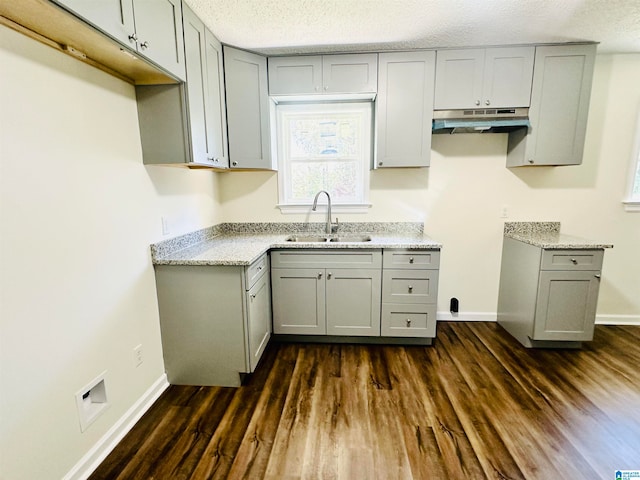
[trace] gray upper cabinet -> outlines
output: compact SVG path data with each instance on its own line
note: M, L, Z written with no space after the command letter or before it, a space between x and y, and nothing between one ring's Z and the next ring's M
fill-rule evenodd
M376 153L373 168L400 167L427 167L430 163L435 67L435 51L417 51L415 52L385 53L379 54L378 69L378 91L376 103Z
M440 110L497 107L528 107L530 100L535 47L498 47L496 48L479 49L438 50L437 55L435 96L435 109Z
M341 94L375 93L377 88L377 60L378 54L360 54L328 55L285 57L269 57L269 95Z
M509 136L507 166L512 167L528 165L576 165L582 162L595 56L596 45L584 45L542 46L536 48L535 65L529 114L531 128L512 132Z
M191 162L195 164L223 168L228 168L228 158L226 154L226 127L225 104L222 71L222 47L218 41L191 10L185 6L183 16L187 78L186 86L189 124L192 154Z
M142 55L181 80L185 80L185 72L181 0L56 0L62 5L110 36Z
M270 110L267 80L267 61L265 57L248 52L223 46L227 115L229 154L231 168L242 169L275 169L274 158L271 153Z

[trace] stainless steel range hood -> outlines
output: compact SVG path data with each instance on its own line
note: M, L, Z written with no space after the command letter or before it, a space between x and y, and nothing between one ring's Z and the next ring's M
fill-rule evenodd
M495 108L491 109L435 110L432 131L435 134L450 133L507 133L517 129L530 127L528 116L528 108Z

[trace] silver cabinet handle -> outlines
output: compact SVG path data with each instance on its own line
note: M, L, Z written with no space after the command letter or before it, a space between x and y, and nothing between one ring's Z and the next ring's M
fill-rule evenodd
M409 285L408 288L409 293L412 293L413 287L412 285Z
M140 44L140 46L142 49L146 49L150 46L148 41L144 41L144 42Z
M255 299L256 298L256 294L252 294L250 295L252 299Z
M238 162L237 161L233 161L232 164L233 166L237 166L238 164Z
M479 106L481 102L479 101L481 100L476 100L475 103L476 106Z
M318 279L321 279L323 274L324 273L320 272L318 274Z
M594 277L598 279L602 278L601 277L601 275L599 274L595 274Z
M330 272L327 273L327 278L330 279L331 279L332 275L332 273Z
M411 320L412 319L408 318L407 317L406 322L407 327L411 327Z
M579 264L578 263L577 259L573 258L572 257L570 261L575 265Z
M490 105L490 101L488 100L486 100L485 103L485 105L489 106Z
M414 263L414 257L410 257L409 259L409 263L412 264Z
M214 158L214 162L217 163L219 163L219 158Z
M259 266L257 270L260 271L263 269L263 266L261 266L263 265Z
M377 165L382 166L383 164L383 162L381 161L377 163L379 164Z
M138 38L136 34L137 33L133 33L128 36L129 41L134 43L137 42Z
M528 161L531 165L532 163L533 165L534 161L533 159L529 159Z

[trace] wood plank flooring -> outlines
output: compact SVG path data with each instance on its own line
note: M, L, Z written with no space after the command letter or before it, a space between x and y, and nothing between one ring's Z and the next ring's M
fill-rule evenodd
M92 475L90 479L340 479L357 480L380 479L614 479L616 469L640 469L640 326L596 326L594 341L585 344L582 350L526 350L495 323L439 322L436 342L430 347L291 344L271 344L260 365L245 387L237 388L171 386Z

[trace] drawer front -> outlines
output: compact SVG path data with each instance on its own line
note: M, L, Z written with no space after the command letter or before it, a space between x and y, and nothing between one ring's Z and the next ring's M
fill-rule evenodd
M436 336L436 305L404 304L382 304L381 330L381 336L398 337L423 337L432 338Z
M353 268L372 269L381 268L382 262L382 255L381 250L337 250L329 249L325 250L317 249L311 249L307 250L285 250L273 251L271 254L271 263L274 268Z
M267 254L264 254L257 260L247 267L245 272L246 278L246 286L249 290L255 283L263 274L269 270L269 263Z
M438 270L422 270L418 271L404 270L383 270L383 292L382 299L383 303L424 303L422 304L436 303L437 296Z
M542 251L541 270L601 270L602 266L604 250L549 250Z
M440 250L393 250L385 249L383 255L383 264L384 268L404 269L439 269Z

